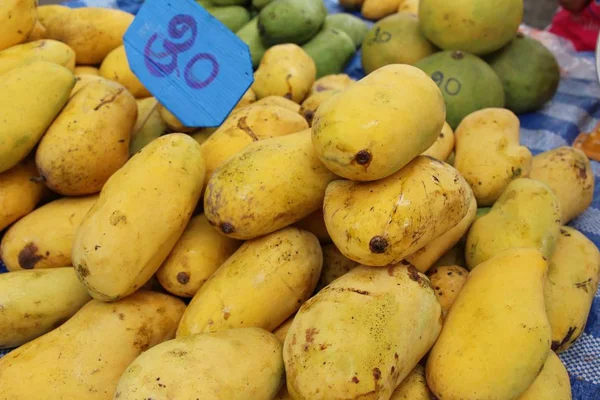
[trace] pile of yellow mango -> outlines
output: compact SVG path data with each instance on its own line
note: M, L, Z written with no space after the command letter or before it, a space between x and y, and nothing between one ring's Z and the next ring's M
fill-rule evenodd
M261 61L253 85L220 128L186 127L150 96L128 68L120 37L133 17L117 10L36 8L35 1L10 0L0 4L0 231L5 229L0 246L0 257L10 272L0 275L0 348L19 347L0 359L0 399L249 399L327 399L560 400L572 398L568 374L556 354L568 349L583 331L598 284L600 254L593 242L567 224L593 202L594 178L588 158L579 150L566 146L535 156L519 143L519 120L510 110L489 108L469 114L454 132L446 122L445 102L435 82L413 66L395 64L382 67L356 83L346 75L329 75L317 80L314 61L296 44L271 46Z

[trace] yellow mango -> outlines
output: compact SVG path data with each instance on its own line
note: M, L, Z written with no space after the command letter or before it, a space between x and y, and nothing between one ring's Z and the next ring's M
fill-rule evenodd
M468 185L456 170L441 161L420 155L407 166L388 178L373 182L357 182L341 180L332 181L327 188L324 203L325 223L333 241L341 252L347 257L364 265L375 266L385 266L397 263L434 240L458 224L468 213L472 198Z
M301 229L306 230L314 234L318 238L321 243L331 243L332 241L325 225L324 217L322 207L320 209L311 214L295 223L295 227L296 226Z
M302 48L295 44L290 43L277 45L270 48L266 51L254 75L255 79L252 88L256 95L260 99L272 95L285 97L297 103L301 103L307 96L316 78L316 67L313 60Z
M74 72L76 76L83 75L92 75L99 76L100 74L99 68L92 66L79 66L79 65L75 67Z
M518 397L518 400L572 400L571 386L569 375L565 367L560 359L555 353L551 351L544 365L542 370L534 382L522 395Z
M85 74L77 75L76 74L75 79L76 83L71 92L70 97L71 98L85 86L93 82L101 81L105 81L105 79L99 75Z
M555 193L559 200L561 205L563 225L582 213L591 205L594 195L595 180L589 159L580 149L564 146L534 156L530 178L542 181Z
M468 231L472 224L475 220L477 212L477 205L474 197L471 192L471 198L468 210L459 223L418 250L414 253L406 257L406 261L413 265L421 272L426 273L439 259L459 242Z
M107 8L85 7L70 10L66 12L59 12L45 23L48 38L60 41L65 43L75 50L77 64L86 65L99 65L111 51L123 44L122 38L134 18L132 14L120 10Z
M473 224L467 237L465 256L468 268L471 270L483 262L511 248L529 247L538 249L548 260L554 251L555 245L560 233L561 221L561 213L559 201L552 191L542 182L525 178L521 178L511 182L502 195L496 202L489 213L477 219Z
M436 397L443 399L483 400L502 399L515 399L533 383L542 368L550 350L550 327L545 310L543 287L547 271L547 261L538 250L528 248L508 250L480 265L472 271L444 321L444 327L428 358L427 365L427 383Z
M450 266L443 266L434 268L427 272L427 275L431 282L436 293L436 296L442 307L443 316L445 317L462 289L468 277L469 271L459 266L452 265Z
M236 105L234 109L237 109L249 106L250 105L257 101L257 99L256 95L252 89L253 88L249 88L244 94L237 104Z
M299 113L301 106L297 103L287 98L280 96L275 95L271 96L264 97L251 104L257 106L277 106L285 108L290 110L296 113Z
M455 133L455 166L471 186L479 206L490 206L500 197L510 182L521 177L529 177L532 165L532 154L526 147L519 145L519 133L520 122L514 113L506 109L490 108L475 112L465 117L458 127Z
M398 8L398 12L404 12L412 14L418 16L419 12L419 4L420 0L400 0Z
M222 234L211 226L205 216L202 214L192 218L175 246L156 274L162 286L169 292L180 297L193 297L214 272L238 249L241 243Z
M33 61L46 61L60 65L74 72L75 64L75 52L69 47L63 43L52 40L40 40L38 41L17 45L0 52L0 74L4 73L15 68Z
M131 294L145 283L158 269L174 246L184 230L200 197L204 176L204 169L200 147L194 139L184 134L169 134L156 139L131 158L121 169L111 176L102 189L98 201L86 216L76 233L72 254L73 264L78 274L94 298L102 300L116 300Z
M344 178L362 181L370 181L384 178L396 172L433 145L442 130L445 120L445 103L439 88L427 75L415 67L399 64L382 67L325 102L318 109L313 120L313 143L320 159L331 171Z
M162 105L159 105L158 108L160 116L164 120L171 132L175 132L190 133L199 128L196 127L188 127L184 126L182 122L178 118Z
M73 315L91 299L85 288L78 279L72 267L64 267L51 270L33 271L19 271L0 274L0 304L2 304L2 311L0 315L0 348L7 348L16 347L28 342L46 333L59 326Z
M322 247L323 255L323 266L319 282L317 286L317 290L320 290L347 273L353 269L359 266L359 263L349 259L340 252L334 244L330 244Z
M295 314L294 314L285 321L274 330L273 329L273 334L279 339L281 343L284 343L285 339L293 321Z
M284 369L281 357L282 345L270 332L256 328L243 328L214 333L203 334L171 340L154 347L137 358L127 369L120 380L115 393L115 399L124 400L155 399L172 399L271 400L275 397L283 382Z
M262 140L251 144L233 156L210 177L204 198L204 212L210 223L229 237L245 240L254 238L270 233L294 223L316 211L322 206L326 187L335 177L317 158L312 145L309 129L301 132L275 138Z
M135 98L145 98L153 95L144 87L142 83L130 69L124 45L121 45L110 52L103 60L99 70L100 75L107 79L115 81L123 85Z
M585 327L594 297L598 289L600 269L600 253L594 243L577 230L569 227L562 227L557 241L555 250L550 260L547 280L545 286L545 299L548 316L552 330L552 349L558 353L565 351L579 338Z
M322 91L312 94L303 102L301 106L300 113L308 121L309 125L312 125L313 118L315 113L320 105L325 101L331 97L340 92L336 90L330 90L328 91Z
M443 127L441 132L436 140L433 145L421 154L428 156L438 159L441 161L447 161L447 160L454 149L455 140L454 133L450 125L446 122Z
M35 210L20 220L7 230L0 245L0 256L9 271L15 271L23 269L41 269L62 267L72 265L71 254L75 232L86 214L90 210L97 200L97 196L87 196L89 197L64 198L53 201Z
M131 156L136 153L153 140L167 132L167 125L160 115L157 105L157 99L153 97L149 97L144 99L139 99L136 101L138 110L136 123L133 129L129 152Z
M37 0L3 0L0 4L0 21L3 21L0 25L0 51L22 43L23 43L34 28L36 21L36 14Z
M105 303L95 300L89 302L67 322L58 328L22 346L0 359L0 377L11 385L0 385L0 399L25 400L39 399L41 392L46 399L71 399L104 400L113 398L119 379L131 362L144 351L172 337L185 306L182 301L167 295L145 291L140 291L116 303Z
M394 391L432 346L441 330L441 309L428 279L413 267L396 266L387 268L358 267L336 280L305 303L298 312L286 337L283 353L286 370L288 391L294 400L347 399L366 400L389 399Z
M398 10L401 0L364 0L361 11L362 14L365 18L373 20L378 20L392 14L395 14Z
M433 399L433 395L427 386L425 375L425 370L423 366L417 365L413 370L402 382L399 387L395 390L390 399L391 400L429 400Z
M314 83L311 88L311 94L313 94L324 91L335 90L342 91L356 81L354 79L345 74L333 74L331 75L327 75L318 79Z
M206 184L217 168L221 167L230 158L246 148L254 142L264 139L286 135L306 130L309 126L306 120L299 114L285 108L278 106L253 105L232 113L216 131L202 144L202 148L207 174Z
M28 159L19 164L7 171L0 173L0 232L17 220L33 211L36 206L46 192L46 186L40 181L34 161Z
M30 33L25 41L25 43L27 43L45 39L47 38L47 31L44 25L38 20L35 24L33 29Z
M59 65L45 61L36 61L11 70L3 74L0 80L0 108L2 115L0 122L0 173L8 170L16 165L28 155L44 134L54 119L59 113L68 100L69 94L75 83L75 79L71 71Z
M106 80L88 83L68 103L62 112L52 124L40 142L36 152L36 164L48 187L54 191L63 195L87 195L99 192L110 176L123 166L129 157L129 148L131 133L137 118L137 105L134 97L120 84Z
M257 327L272 331L298 310L301 304L309 298L315 289L322 268L322 252L318 241L314 235L296 228L287 228L280 231L244 243L210 278L200 289L189 304L177 330L177 337L244 327Z
M48 5L42 5L38 6L37 11L37 15L39 23L40 22L45 26L49 24L50 20L57 16L61 14L67 13L72 9L68 7L56 4L52 4Z

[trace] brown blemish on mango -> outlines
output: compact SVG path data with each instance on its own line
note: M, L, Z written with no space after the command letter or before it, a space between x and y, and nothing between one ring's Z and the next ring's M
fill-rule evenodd
M388 247L388 243L386 239L384 237L380 236L376 236L371 239L369 243L369 247L372 253L379 254L381 254L386 253L385 252Z
M115 226L119 224L120 223L126 224L127 220L126 216L119 211L117 210L112 213L109 221L111 225Z
M243 131L254 141L258 141L259 139L250 127L248 126L247 122L247 118L246 116L239 118L237 125L238 128Z
M176 278L179 283L183 285L187 284L189 282L190 278L189 274L186 272L182 271L177 274Z
M555 352L560 349L565 345L569 343L571 339L577 328L575 327L570 327L567 333L563 339L560 342L556 341L552 341L551 348Z
M355 157L355 161L360 165L369 167L368 166L372 160L372 156L370 152L367 150L362 150L357 153Z
M119 95L125 90L124 88L120 88L117 92L109 96L102 98L98 106L95 107L94 110L95 111L99 110L101 107L107 104L114 102Z
M225 222L223 223L222 223L220 227L222 232L227 235L227 234L231 234L235 232L235 228L234 227L231 223Z
M78 275L82 278L85 278L90 275L90 272L86 265L80 264L76 266L75 267L76 271Z
M45 258L41 255L37 254L38 248L34 243L30 242L19 252L18 259L19 265L24 269L33 269L38 262Z

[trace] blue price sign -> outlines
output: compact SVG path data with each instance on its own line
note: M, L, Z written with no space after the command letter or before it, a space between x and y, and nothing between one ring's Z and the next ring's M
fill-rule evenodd
M253 73L250 53L246 44L193 0L146 0L124 37L124 42L129 64L134 73L154 96L186 126L213 127L221 124L253 82Z

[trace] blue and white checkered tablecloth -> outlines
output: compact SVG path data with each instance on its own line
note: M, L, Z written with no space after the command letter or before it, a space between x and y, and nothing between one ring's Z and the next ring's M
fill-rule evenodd
M583 131L589 132L600 120L600 86L596 78L593 53L573 53L567 58L563 56L558 58L565 73L561 81L558 92L552 101L538 112L520 116L522 142L535 154L560 146L571 145L576 136ZM560 356L567 368L570 374L574 400L600 400L600 290L596 295L585 330L573 347ZM572 222L572 226L587 235L600 248L600 163L592 162L592 166L596 180L595 193L593 204L585 213ZM63 4L73 7L82 7L89 6L118 8L135 14L144 0L68 0ZM348 65L346 72L356 80L364 76L360 61L360 51ZM335 0L325 0L331 13L344 12ZM0 272L5 272L4 266L0 263ZM6 352L0 351L0 357Z

